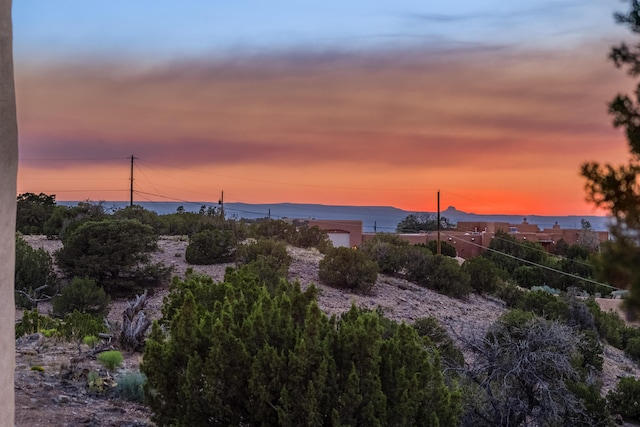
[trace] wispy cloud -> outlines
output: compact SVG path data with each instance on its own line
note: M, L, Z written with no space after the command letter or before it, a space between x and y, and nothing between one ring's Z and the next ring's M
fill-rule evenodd
M411 49L374 53L335 51L299 52L193 60L153 65L115 59L98 64L80 61L64 64L18 64L17 81L22 158L117 159L132 155L175 166L212 166L233 168L234 172L250 178L258 166L277 168L280 172L304 166L313 177L335 164L352 164L351 170L379 169L381 181L393 173L410 178L423 175L424 168L480 177L486 168L510 170L513 183L525 181L530 170L546 170L557 180L559 170L571 179L579 193L581 186L576 173L581 162L592 158L617 160L625 147L610 125L605 103L617 91L629 87L623 75L606 62L606 45L571 52L531 51L501 47L444 51L440 49ZM381 185L371 176L371 186Z

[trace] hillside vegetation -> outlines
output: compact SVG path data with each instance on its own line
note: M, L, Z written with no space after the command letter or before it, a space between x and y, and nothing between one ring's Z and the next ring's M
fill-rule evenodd
M372 424L389 425L500 425L499 419L538 420L588 425L587 420L607 421L613 408L618 413L633 384L617 390L617 376L634 374L636 366L614 347L637 359L640 349L640 333L613 314L603 312L593 299L583 299L570 281L560 295L525 289L535 283L515 262L504 263L494 255L458 263L449 257L434 255L427 247L413 246L384 233L357 249L332 249L325 232L269 219L250 223L227 220L214 212L189 215L178 213L166 219L137 208L108 215L98 208L81 207L86 213L64 223L63 239L22 236L18 255L39 260L40 277L53 277L46 288L24 283L19 295L28 295L26 309L36 307L52 317L26 312L16 336L39 331L57 342L73 341L92 359L103 350L123 350L126 361L132 359L131 349L144 348L142 363L130 362L125 371L96 370L75 375L96 398L113 396L106 384L138 384L138 393L124 393L147 405L158 425L199 424L210 419L221 425L249 423L287 424L302 418L315 425ZM524 257L535 257L541 263L558 263L571 258L540 252L540 247L518 245L504 235L498 243ZM85 257L64 258L61 254L75 245ZM133 232L148 235L136 245L126 244ZM157 232L168 228L188 233L161 237ZM105 306L110 307L108 327L101 321ZM101 253L108 254L109 271L94 267L107 259ZM495 393L498 385L510 384L508 393ZM527 374L513 369L523 363L531 367ZM133 251L135 257L118 257L124 250ZM516 351L519 342L527 346L527 351ZM143 292L144 299L125 300ZM554 364L556 371L547 371L545 363ZM92 232L98 226L110 232ZM547 351L536 356L537 347Z

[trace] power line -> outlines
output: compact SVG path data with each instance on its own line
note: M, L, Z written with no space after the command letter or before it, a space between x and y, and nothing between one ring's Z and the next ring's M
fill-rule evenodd
M468 241L464 242L478 247L480 247L491 252L497 253L504 256L529 264L563 275L594 284L613 289L618 290L624 290L619 288L603 283L590 279L579 276L541 264L531 261L503 252L484 246L474 242ZM458 236L446 234L449 237L455 238Z
M129 157L104 157L100 158L19 158L19 162L26 161L46 161L44 162L51 161L97 161L114 160L118 160L129 159Z

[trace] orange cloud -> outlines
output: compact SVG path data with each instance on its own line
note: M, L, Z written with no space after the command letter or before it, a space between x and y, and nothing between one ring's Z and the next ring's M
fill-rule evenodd
M127 156L139 157L136 186L151 199L161 196L184 200L214 200L222 189L233 200L258 203L282 201L364 205L392 205L411 210L435 210L433 192L437 189L459 196L455 207L480 213L501 212L549 214L593 212L584 201L583 181L578 175L580 163L590 159L618 162L626 158L624 138L611 127L605 104L617 91L630 89L626 77L606 61L607 46L591 46L568 56L566 52L522 52L494 49L443 52L420 50L360 54L298 54L188 61L152 67L121 60L100 63L74 62L69 64L17 65L17 82L22 164L18 190L56 192L60 200L85 199L127 199L126 193L114 197L102 188L128 186ZM86 182L86 176L95 176L98 181Z

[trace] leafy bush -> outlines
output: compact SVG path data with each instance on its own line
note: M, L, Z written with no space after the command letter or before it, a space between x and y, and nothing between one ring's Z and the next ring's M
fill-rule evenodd
M442 255L435 255L431 279L427 286L443 294L457 298L461 298L467 296L472 290L470 283L470 278L468 274L462 270L458 262L449 257Z
M326 231L316 226L299 226L294 233L290 233L287 242L294 246L302 248L309 248L314 247L324 253L332 246L331 240L330 240Z
M265 219L257 220L249 226L249 234L252 238L261 239L282 240L293 246L304 248L314 247L323 252L333 246L326 231L316 226L309 227L307 224L294 225L281 220Z
M154 230L157 233L161 226L159 217L157 213L146 209L139 205L133 205L115 211L112 215L112 219L123 220L127 219L130 220L137 220L141 223L151 226Z
M626 355L636 361L640 361L640 337L635 337L627 340L624 350Z
M64 239L66 235L71 233L82 224L89 221L99 221L108 217L103 207L102 203L79 202L77 206L72 207L60 206L56 206L51 215L44 225L44 232L49 238L56 237Z
M624 349L625 343L623 339L623 334L626 327L625 323L616 312L610 311L606 312L601 310L597 302L592 297L585 302L587 306L593 315L595 326L601 338L614 347L620 349Z
M331 286L355 290L362 292L369 292L377 280L378 268L377 264L372 260L362 251L343 247L331 248L319 264L319 276L322 281Z
M97 336L93 335L88 335L84 337L82 341L83 343L84 344L90 347L95 347L99 341L99 339Z
M602 354L603 354L603 347L595 330L583 330L579 335L580 341L578 345L579 354L579 358L576 362L579 367L585 370L585 374L588 375L592 373L591 371L602 372L604 361Z
M55 195L48 195L41 193L37 195L33 193L24 193L17 196L16 223L16 230L23 234L43 234L43 229L45 223L51 215L56 206Z
M445 241L441 241L441 255L451 257L457 257L457 252L456 248L452 245ZM437 240L431 240L426 243L426 248L430 250L433 254L437 254Z
M291 262L291 258L287 252L286 245L284 242L271 239L259 239L253 243L244 243L238 246L236 257L236 262L241 265L249 263L258 260L259 257L271 257L278 268L284 269L285 275Z
M569 288L565 294L563 294L562 298L567 304L569 308L568 316L566 323L573 328L579 330L596 330L595 325L595 317L591 312L584 299L580 298L576 288Z
M431 317L417 319L414 324L413 327L421 337L427 337L435 346L438 350L441 358L445 366L449 366L460 367L464 365L464 357L462 352L455 344L449 335L436 319Z
M625 377L620 380L614 389L607 394L607 401L611 413L620 414L625 420L634 421L640 421L640 380L630 377Z
M157 237L150 226L142 224L136 220L122 220L107 219L99 221L88 221L81 224L74 230L64 235L63 247L56 255L59 266L68 277L90 277L109 294L120 293L128 295L148 286L156 285L168 278L170 269L159 264L151 264L150 253L157 249Z
M256 283L266 286L271 293L277 288L281 281L287 278L287 273L288 271L286 265L282 265L280 260L272 256L259 255L257 259L241 266L239 270L256 276Z
M296 232L296 227L281 220L263 219L264 220L259 220L249 226L249 235L257 239L263 238L268 239L273 239L289 241L293 239L292 235Z
M120 351L112 350L102 352L97 355L97 361L107 369L107 370L112 371L121 366L124 360L122 353Z
M104 316L108 312L110 299L104 290L96 284L95 280L88 277L82 278L74 277L71 283L63 287L60 295L56 296L53 300L53 313L58 316L63 316L67 313L77 310L80 312L90 314L96 316Z
M237 239L231 230L217 229L205 230L196 234L191 237L185 253L185 259L189 264L205 265L228 262L233 259L237 243Z
M454 259L441 255L431 255L426 252L414 252L412 258L409 262L407 267L408 271L407 275L409 279L414 281L418 284L443 294L457 298L463 297L469 294L472 290L470 283L470 277L459 265Z
M81 341L85 336L92 335L96 335L107 332L107 328L102 319L86 313L82 313L76 310L71 313L67 313L58 327L58 335L64 339L71 341Z
M474 257L476 258L467 259L462 265L462 270L468 274L471 279L470 284L474 291L480 294L490 294L494 292L498 285L499 278L497 269L493 263L487 259L482 257Z
M405 425L443 426L457 425L460 405L460 394L446 387L441 373L437 351L404 323L391 328L378 313L354 308L340 317L329 318L318 308L313 285L303 292L297 284L283 282L273 294L255 282L255 277L239 270L228 270L224 283L213 283L209 278L193 276L173 287L164 306L172 309L163 312L163 324L171 326L165 333L156 322L147 341L141 370L147 377L144 394L153 413L153 421L160 425Z
M364 241L360 249L378 264L381 273L388 274L394 274L400 272L404 267L406 263L406 259L407 249L409 245L407 241L394 234L385 233L381 233L376 235L371 239Z
M430 278L434 257L430 250L429 250L424 247L414 245L408 248L406 253L405 274L406 278L409 280L419 284L423 284L428 282Z
M105 380L101 377L99 373L94 371L92 371L87 374L87 385L92 392L97 393L104 393L107 389L108 385Z
M524 288L529 289L536 286L542 286L546 284L546 279L544 273L540 267L527 265L523 265L518 267L513 271L512 275L513 279L519 286Z
M399 233L415 233L429 231L436 231L438 228L438 217L431 213L421 212L410 214L406 217L397 225L396 230ZM450 222L448 218L441 216L440 219L440 229L448 229L455 228L455 225Z
M504 282L499 284L494 292L495 296L501 299L506 303L507 307L513 308L517 306L523 296L524 296L525 292L513 284L509 282Z
M15 335L16 339L25 335L28 335L45 330L56 329L60 326L60 322L45 315L40 314L37 309L29 311L29 310L24 311L22 319L15 324Z
M542 290L536 291L524 292L516 307L524 311L530 311L535 314L550 320L559 320L565 322L569 319L569 306L565 301L560 298Z
M114 389L115 395L129 401L143 403L144 399L144 386L146 382L146 376L139 372L129 372L119 376L116 380L117 384Z
M16 292L15 299L17 306L28 309L33 308L37 302L47 294L51 295L56 292L57 288L58 280L54 270L52 257L43 249L34 249L17 233L15 245L15 288Z

